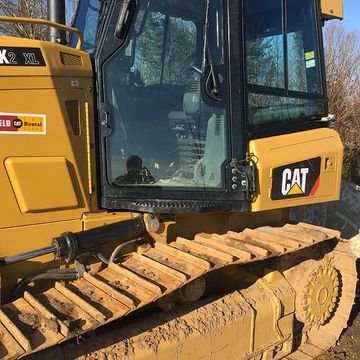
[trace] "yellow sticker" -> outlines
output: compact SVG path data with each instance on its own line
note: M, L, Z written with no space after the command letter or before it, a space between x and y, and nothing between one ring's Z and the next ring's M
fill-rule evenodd
M309 52L308 51L305 55L305 59L308 60L314 59L315 57L315 52L313 51Z

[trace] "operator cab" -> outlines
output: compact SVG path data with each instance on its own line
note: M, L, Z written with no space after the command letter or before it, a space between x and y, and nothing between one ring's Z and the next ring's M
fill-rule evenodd
M327 114L325 90L319 2L315 0L246 0L240 1L216 0L139 0L103 2L101 9L98 0L80 1L76 25L84 32L86 48L95 57L99 100L99 126L101 166L102 207L113 210L124 209L172 212L183 211L248 210L255 187L255 170L256 160L247 155L247 147L250 139L276 135L324 126L320 120ZM94 30L98 20L99 24L97 35Z

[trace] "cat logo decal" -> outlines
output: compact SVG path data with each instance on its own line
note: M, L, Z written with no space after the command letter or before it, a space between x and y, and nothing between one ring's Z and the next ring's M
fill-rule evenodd
M273 182L271 196L272 200L277 200L301 197L314 196L316 193L320 185L320 172L321 158L320 157L302 161L300 162L291 164L280 167L273 170Z

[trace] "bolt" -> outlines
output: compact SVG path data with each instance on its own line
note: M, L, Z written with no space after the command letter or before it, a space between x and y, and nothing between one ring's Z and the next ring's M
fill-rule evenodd
M237 190L238 186L235 184L233 184L232 187L233 190Z

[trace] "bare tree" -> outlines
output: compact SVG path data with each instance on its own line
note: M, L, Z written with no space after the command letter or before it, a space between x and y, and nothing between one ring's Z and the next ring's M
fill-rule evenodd
M47 4L46 0L0 0L0 14L4 16L11 16L33 18L46 18L47 14ZM0 31L4 34L9 36L22 37L36 39L45 39L46 35L46 28L41 26L31 25L27 25L16 23L12 24L6 23L0 23Z
M0 0L0 15L5 16L12 16L30 18L47 18L47 0ZM43 26L18 24L0 23L0 33L10 36L27 38L44 40L47 35L47 28ZM79 0L66 1L67 19L67 23L72 23L75 13L78 1Z
M326 28L324 32L325 48L325 56L327 64L327 80L330 112L336 116L336 122L335 126L342 138L345 148L344 176L349 180L355 181L359 183L360 179L360 33L357 31L348 31L341 23L333 23Z
M356 112L360 97L360 35L358 31L347 31L345 27L339 23L333 23L325 29L324 35L325 39L325 54L327 65L328 92L331 110L336 116L338 123L347 119Z

